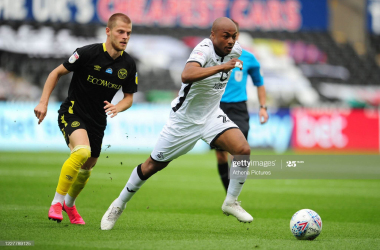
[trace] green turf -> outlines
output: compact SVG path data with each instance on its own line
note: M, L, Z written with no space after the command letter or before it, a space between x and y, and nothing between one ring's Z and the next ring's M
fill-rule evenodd
M240 198L243 207L253 215L255 219L251 224L240 223L231 216L227 217L223 215L220 208L225 195L216 170L216 161L213 153L202 155L186 155L174 161L164 170L151 178L133 198L112 231L100 231L100 220L110 204L124 186L133 168L147 158L148 154L115 154L105 151L101 156L88 184L76 202L79 211L87 223L83 226L71 225L65 213L61 224L47 220L47 213L56 188L60 167L69 154L55 153L10 153L0 152L0 241L9 240L34 241L34 249L330 249L380 249L380 180L247 180ZM319 212L323 222L322 234L314 241L299 241L294 238L289 229L289 222L293 213L302 208L309 208Z

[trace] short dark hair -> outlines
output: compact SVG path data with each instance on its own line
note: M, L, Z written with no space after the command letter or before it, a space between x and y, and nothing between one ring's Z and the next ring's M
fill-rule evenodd
M125 23L129 24L131 23L131 19L126 15L122 13L116 13L112 15L111 16L107 23L107 27L111 29L116 25L116 21L119 20L120 20Z

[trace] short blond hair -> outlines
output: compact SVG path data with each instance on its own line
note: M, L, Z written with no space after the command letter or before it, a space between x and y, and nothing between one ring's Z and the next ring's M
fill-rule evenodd
M107 27L110 29L111 29L116 25L116 21L119 20L120 20L125 23L129 24L131 23L131 19L126 15L122 13L114 13L109 19L107 23Z

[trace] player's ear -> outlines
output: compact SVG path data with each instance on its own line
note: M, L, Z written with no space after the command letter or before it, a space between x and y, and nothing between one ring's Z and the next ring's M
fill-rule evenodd
M108 27L106 27L106 32L107 36L109 36L111 32L110 28Z
M214 31L211 31L210 38L211 39L213 39L215 36Z

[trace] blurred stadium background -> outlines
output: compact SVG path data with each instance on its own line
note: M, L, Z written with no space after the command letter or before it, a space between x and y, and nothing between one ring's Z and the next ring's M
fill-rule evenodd
M248 84L249 99L248 103L251 114L249 141L252 148L266 148L281 153L288 150L301 151L307 150L328 152L335 151L379 152L380 56L380 0L182 0L4 0L0 0L0 150L49 151L68 151L56 124L58 104L66 97L71 74L61 79L51 97L48 116L39 127L32 111L38 101L45 81L50 71L69 57L76 48L91 43L106 41L105 22L113 12L123 12L130 16L133 22L133 34L126 50L137 60L139 77L139 91L135 96L135 103L131 109L114 119L110 119L103 145L110 145L113 152L150 152L169 113L171 100L176 96L180 86L180 75L190 51L203 37L208 37L213 20L220 16L228 16L240 23L241 31L240 44L257 56L261 64L267 92L270 120L266 125L260 126L257 115L258 105L255 88ZM205 143L199 142L193 152L204 152L209 149ZM114 102L121 96L116 95Z

